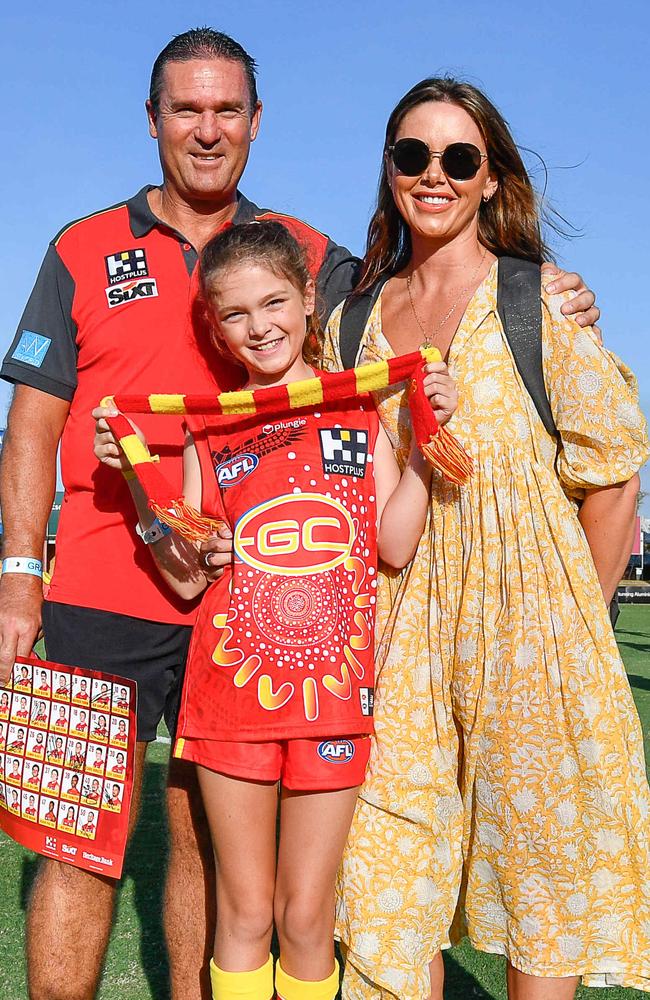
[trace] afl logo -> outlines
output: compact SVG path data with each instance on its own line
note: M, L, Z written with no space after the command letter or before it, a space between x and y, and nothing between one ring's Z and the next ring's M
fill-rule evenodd
M340 739L324 741L320 743L317 749L320 757L327 762L335 763L348 762L354 757L355 749L353 742L349 740Z
M251 473L256 469L259 463L259 458L256 454L244 453L233 457L222 463L216 467L215 471L218 483L221 488L227 488L235 485L241 482Z
M349 556L355 537L355 529L351 518L346 509L336 500L318 494L303 493L284 495L265 502L251 509L238 521L235 528L233 544L236 557L252 567L271 574L294 575L310 575L330 570L342 563Z

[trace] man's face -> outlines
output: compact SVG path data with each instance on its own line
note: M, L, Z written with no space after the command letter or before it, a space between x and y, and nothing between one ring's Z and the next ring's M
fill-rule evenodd
M70 787L73 789L77 789L78 785L78 777L75 773L71 778Z
M59 675L59 686L63 688L64 687L66 687L66 680L65 675Z
M18 739L22 741L24 738L24 730L22 729L18 729L17 733Z
M34 779L38 778L39 774L39 770L37 765L33 765L32 770L32 776Z
M158 113L147 103L150 135L157 140L165 185L168 191L190 204L196 201L227 201L232 199L248 159L250 144L257 135L261 113L261 103L251 114L249 90L245 72L240 63L222 58L208 58L179 62L170 62L164 68Z
M44 738L42 733L38 732L36 735L36 745L38 746L43 744L43 740Z
M99 783L96 778L92 783L92 791L96 793L99 789Z
M20 698L20 708L21 710L25 710L27 706L27 702L25 697Z
M55 781L58 781L58 773L59 772L54 769L52 769L51 774L51 779Z
M19 762L16 760L14 760L12 765L13 773L18 775L19 771Z
M82 746L80 742L75 743L75 753L80 754L82 750Z
M59 717L61 720L65 720L66 716L66 714L64 706L60 706L59 709Z
M87 689L87 683L86 681L82 679L80 683L80 691L82 694L86 693Z
M57 750L61 750L63 745L62 740L61 738L57 738L55 744Z
M119 792L120 790L118 785L114 784L113 786L113 790L112 795L113 793L113 798L119 798Z
M116 758L117 762L119 765L123 764L124 760L124 755L120 753L118 753Z

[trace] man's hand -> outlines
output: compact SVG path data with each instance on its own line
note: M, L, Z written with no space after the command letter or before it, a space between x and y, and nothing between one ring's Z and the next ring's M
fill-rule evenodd
M219 579L223 573L224 568L232 562L232 534L228 526L223 525L215 535L200 544L200 561L206 577L211 581Z
M542 266L542 277L546 291L551 294L560 293L567 291L575 291L576 295L562 305L561 310L564 315L573 317L576 323L582 327L591 326L602 344L602 333L597 324L600 317L600 310L595 304L595 294L585 284L581 276L574 272L566 272L546 261Z
M41 580L26 574L5 573L0 580L0 684L6 684L10 677L16 656L29 656L41 626L41 608L43 597Z

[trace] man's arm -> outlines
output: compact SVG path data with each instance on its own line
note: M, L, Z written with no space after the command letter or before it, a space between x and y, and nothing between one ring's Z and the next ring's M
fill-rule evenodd
M25 385L17 385L9 413L7 430L4 438L0 471L0 492L4 531L3 556L26 556L41 559L46 529L56 485L56 461L57 447L70 406L68 401ZM16 655L28 656L40 626L42 595L42 580L27 574L5 573L0 580L0 684L8 679Z
M634 475L629 481L598 489L588 491L580 508L578 516L586 536L606 602L610 602L615 594L619 582L627 564L632 550L638 494L640 486L639 475Z

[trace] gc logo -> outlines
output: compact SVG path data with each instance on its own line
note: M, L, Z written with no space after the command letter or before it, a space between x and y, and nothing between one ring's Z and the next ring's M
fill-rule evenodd
M265 502L247 512L237 523L234 534L234 550L239 559L250 566L267 573L287 575L307 575L327 571L342 563L350 554L355 535L352 519L344 507L337 501L318 494L302 493L281 496Z

